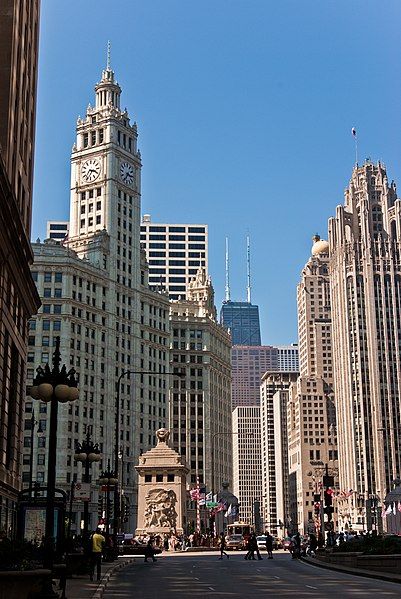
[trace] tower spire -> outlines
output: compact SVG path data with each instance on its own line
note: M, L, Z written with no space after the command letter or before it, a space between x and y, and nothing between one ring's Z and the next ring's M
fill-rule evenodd
M226 244L225 265L225 271L226 269L225 276L226 280L225 291L225 301L228 302L230 301L230 292L229 271L229 241L227 236L226 239Z
M111 43L112 42L108 41L107 46L107 57L106 68L107 70L111 70Z
M251 278L250 259L250 237L248 233L247 238L247 302L251 304Z

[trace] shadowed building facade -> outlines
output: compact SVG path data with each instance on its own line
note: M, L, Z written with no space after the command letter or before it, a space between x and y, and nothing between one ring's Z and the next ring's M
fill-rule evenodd
M25 399L25 373L27 330L27 321L38 309L40 302L28 266L34 261L30 243L33 172L33 161L36 103L39 13L39 1L2 0L0 4L0 529L11 535L15 527L15 504L21 485L20 466L21 460L23 417L23 406Z

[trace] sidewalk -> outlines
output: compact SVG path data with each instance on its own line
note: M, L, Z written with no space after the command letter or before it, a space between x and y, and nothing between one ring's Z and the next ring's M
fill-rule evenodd
M136 560L133 558L120 558L112 563L102 563L102 577L100 581L90 581L89 576L77 576L71 579L67 579L66 592L66 599L101 599L111 576L117 571L133 563Z
M401 583L401 574L399 574L388 572L382 572L351 567L334 564L327 562L321 561L317 558L314 558L303 556L300 561L319 567L350 574L358 576L373 578L389 582Z

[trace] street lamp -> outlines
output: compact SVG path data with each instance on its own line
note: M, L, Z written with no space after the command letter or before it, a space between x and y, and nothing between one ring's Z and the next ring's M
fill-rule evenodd
M118 483L117 471L115 472L111 470L110 459L108 459L108 465L107 470L102 472L99 478L99 482L102 486L106 486L106 531L109 536L110 533L110 486L114 486L116 490ZM114 502L114 510L116 510L116 505Z
M54 527L55 497L56 471L58 402L64 403L77 400L79 396L74 368L67 371L65 364L60 368L61 359L60 350L60 337L55 337L55 349L52 360L53 367L51 370L48 363L44 367L40 366L36 369L37 374L29 391L29 395L33 398L50 404L51 408L50 415L48 459L46 503L45 548L44 566L52 570L55 550Z
M81 443L76 442L75 452L74 457L76 461L82 462L84 467L83 478L83 483L90 483L90 468L92 463L101 461L102 457L98 444L93 443L90 438L93 427L88 425L87 430L86 439ZM86 536L88 532L89 514L89 501L84 499L84 516L83 535Z
M35 415L34 410L32 407L31 424L31 437L30 444L31 442L30 451L30 460L29 483L29 497L32 497L33 485L33 464L34 442L34 430L36 425L38 425L37 436L41 436L44 432L42 428L41 423L35 420Z

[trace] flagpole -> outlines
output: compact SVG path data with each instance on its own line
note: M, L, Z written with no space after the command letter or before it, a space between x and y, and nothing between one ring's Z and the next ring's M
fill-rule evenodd
M352 127L352 130L351 130L353 138L354 138L355 150L355 166L358 166L358 146L357 131L355 127Z
M199 535L200 533L201 529L201 525L200 506L200 493L199 480L199 476L197 476L197 523L197 531Z
M355 161L356 167L358 164L358 142L357 133L355 136Z

